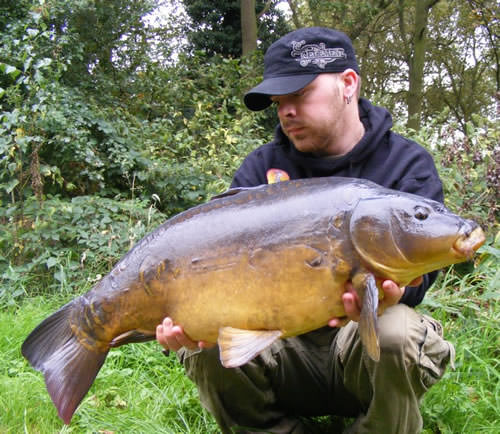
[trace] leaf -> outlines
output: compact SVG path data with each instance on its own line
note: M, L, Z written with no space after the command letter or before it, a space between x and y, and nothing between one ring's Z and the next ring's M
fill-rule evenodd
M21 71L19 70L14 66L3 63L0 63L0 69L4 74L9 75L10 75L12 79L18 78L17 77L20 73L21 75Z
M61 268L58 272L54 273L54 277L57 281L61 282L61 283L65 281L65 274L63 269Z
M57 258L53 257L48 257L50 258L46 261L46 265L49 269L58 264L58 262Z
M40 60L35 64L35 68L39 69L42 68L43 68L51 64L52 63L52 59L48 58L44 58Z
M29 28L25 31L27 32L29 36L33 37L37 35L38 35L39 31L40 30L36 29Z
M7 183L8 184L3 184L2 186L9 195L19 183L20 182L16 179L12 179L12 180Z

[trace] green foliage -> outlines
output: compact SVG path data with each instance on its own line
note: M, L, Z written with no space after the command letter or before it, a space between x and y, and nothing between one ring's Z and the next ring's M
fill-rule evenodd
M0 63L3 82L8 82L0 98L1 109L0 116L0 199L4 202L18 203L34 193L42 201L44 193L61 194L66 196L99 192L109 196L129 187L135 169L149 165L149 161L141 153L140 143L136 136L140 123L125 110L116 98L109 97L105 106L99 93L89 95L81 88L67 86L68 69L76 62L82 65L83 48L81 42L75 45L74 35L69 31L60 33L50 21L49 10L27 11L23 19L7 25L9 32L2 36L0 59L9 59L9 63Z
M209 59L201 56L182 56L176 66L167 70L163 76L159 76L157 82L164 84L156 88L155 95L162 104L161 108L155 100L141 106L140 110L148 111L152 119L141 121L141 146L151 160L151 164L136 172L138 188L157 194L161 199L160 209L170 212L176 212L206 200L215 193L219 193L228 187L233 173L245 156L258 145L268 140L272 133L272 128L266 130L264 126L269 123L268 114L250 112L244 106L240 95L254 83L256 60L250 59L244 61L227 59L217 56ZM150 100L145 94L143 99Z
M83 276L88 276L90 271L95 274L87 284L87 288L99 278L100 273L106 273L116 261L140 239L165 219L157 210L145 201L101 198L97 196L78 196L69 201L56 197L49 197L41 203L32 196L24 202L22 219L13 219L8 215L13 212L13 207L1 209L0 222L0 306L13 304L23 297L48 292L79 291Z
M125 49L127 59L118 58L109 69L91 66L98 61L84 53L93 48L87 45L89 34L81 34L76 17L66 22L67 28L60 23L64 8L69 7L81 14L100 17L108 12L96 10L96 4L82 1L71 5L62 1L62 9L46 8L35 12L27 10L23 19L9 24L0 53L1 58L9 58L10 63L0 62L0 72L7 83L1 97L0 128L0 199L5 204L18 204L20 214L23 200L34 194L41 202L46 194L58 194L64 197L92 194L111 197L118 193L134 189L134 194L149 199L154 193L160 198L159 206L171 213L205 200L210 193L225 187L238 159L229 153L239 146L242 156L255 142L255 136L248 137L248 129L260 132L261 128L252 126L262 115L248 114L238 97L254 78L255 70L251 58L242 64L217 57L210 59L200 56L181 56L175 66L160 68L150 58L133 56ZM75 62L84 68L79 86L72 86ZM145 67L134 71L126 68L134 57ZM55 52L59 56L53 61L48 55ZM125 83L123 73L126 69L130 74ZM83 8L86 4L91 10L84 14ZM126 90L116 92L126 83Z

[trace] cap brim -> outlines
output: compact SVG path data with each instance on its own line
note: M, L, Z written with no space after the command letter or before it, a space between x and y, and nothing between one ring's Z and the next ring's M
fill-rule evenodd
M309 74L269 78L264 80L244 95L244 103L250 110L257 111L267 108L271 103L270 96L280 95L284 95L296 92L306 86L317 77L318 73L314 74Z

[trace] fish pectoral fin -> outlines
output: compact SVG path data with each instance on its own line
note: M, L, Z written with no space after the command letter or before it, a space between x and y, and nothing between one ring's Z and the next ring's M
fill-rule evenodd
M220 359L223 366L227 368L233 368L243 365L255 357L266 348L282 336L281 330L246 330L229 327L223 327L219 329L218 342L220 353Z
M109 344L110 347L118 347L126 344L133 343L139 343L149 341L155 339L155 334L149 331L141 330L130 330L115 337Z
M378 296L378 290L374 276L370 273L366 272L360 272L355 275L352 280L355 289L358 295L362 300L362 304L359 325L359 332L361 340L366 351L370 358L377 362L380 360L380 350L377 326Z

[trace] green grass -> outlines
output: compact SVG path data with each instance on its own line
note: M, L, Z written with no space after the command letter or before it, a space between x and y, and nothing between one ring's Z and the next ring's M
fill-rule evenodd
M424 433L500 433L500 269L498 257L487 257L473 273L460 277L451 273L444 275L440 286L427 295L420 309L426 310L443 323L445 337L455 345L456 353L455 370L448 369L443 379L426 394L421 407L425 425Z
M71 294L25 298L20 304L3 307L0 314L0 433L215 433L217 428L211 416L200 406L195 388L185 376L182 368L173 355L166 359L156 343L127 345L111 351L94 384L73 417L71 425L65 426L60 420L45 389L42 375L31 368L20 354L20 347L27 334L45 317L71 298ZM444 274L419 309L432 315L444 324L446 338L454 343L457 353L455 370L448 369L443 379L426 394L421 406L424 419L424 433L500 433L500 320L499 291L500 271L498 255L483 255L483 259L476 269L461 276L457 271Z

